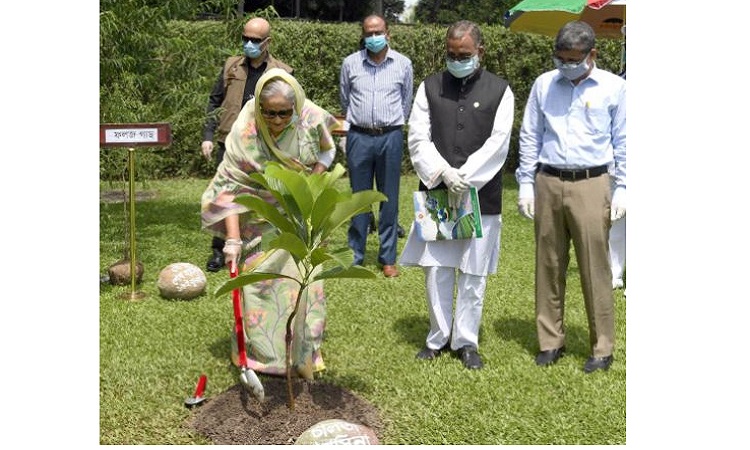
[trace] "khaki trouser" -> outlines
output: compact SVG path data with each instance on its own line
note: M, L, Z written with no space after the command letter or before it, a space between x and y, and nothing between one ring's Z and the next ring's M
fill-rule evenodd
M611 198L610 177L606 174L590 179L575 181L562 181L557 177L539 172L536 176L535 189L536 286L536 322L540 351L551 350L565 345L565 331L564 320L566 277L569 261L570 242L572 241L578 263L584 300L588 321L591 350L594 357L611 356L614 346L614 305L608 243L609 238Z

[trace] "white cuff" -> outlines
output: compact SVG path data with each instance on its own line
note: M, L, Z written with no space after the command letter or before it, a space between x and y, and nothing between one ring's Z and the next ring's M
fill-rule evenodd
M521 183L519 186L519 199L529 198L534 199L535 195L534 194L534 183Z
M626 189L622 187L619 187L614 190L611 203L614 205L625 206L626 198Z
M335 147L331 149L323 152L320 152L318 156L318 162L322 164L328 168L332 163L334 159L336 150Z

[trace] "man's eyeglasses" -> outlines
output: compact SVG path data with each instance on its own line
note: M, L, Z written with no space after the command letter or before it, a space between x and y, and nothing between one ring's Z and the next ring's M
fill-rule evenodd
M590 49L581 60L565 60L560 58L556 55L553 55L553 60L557 61L559 64L566 65L575 66L579 65L585 61L588 57L590 53Z
M269 37L264 38L248 37L243 35L242 38L243 43L246 44L247 42L251 42L257 45L263 43Z
M293 109L281 110L278 111L268 110L261 108L261 112L262 116L268 119L273 119L271 118L278 117L284 119L291 117L293 113Z
M446 60L465 64L469 62L474 55L473 54L465 55L456 55L446 54Z

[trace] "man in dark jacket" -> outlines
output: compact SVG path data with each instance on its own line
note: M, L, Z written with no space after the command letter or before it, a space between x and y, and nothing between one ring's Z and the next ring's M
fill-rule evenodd
M449 27L446 37L446 70L432 75L419 85L409 120L408 144L411 161L420 180L420 190L447 189L451 196L462 197L472 187L477 189L481 215L482 238L440 240L424 242L412 226L399 262L405 266L420 266L424 269L430 320L430 327L424 347L417 355L417 359L432 359L441 351L449 348L456 352L467 369L481 369L483 364L478 351L478 339L487 275L496 272L500 249L502 190L502 167L507 157L513 120L514 96L506 81L479 66L485 51L480 30L476 24L468 21L459 21ZM456 293L455 316L453 313L454 289Z

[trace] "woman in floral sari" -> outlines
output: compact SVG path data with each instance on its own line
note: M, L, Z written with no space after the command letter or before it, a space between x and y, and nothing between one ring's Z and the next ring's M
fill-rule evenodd
M234 202L236 195L254 194L272 203L276 202L272 196L249 178L249 174L263 171L268 162L275 161L297 170L316 173L325 171L334 159L335 149L332 131L341 126L335 117L306 98L303 90L294 77L279 69L270 69L257 82L254 98L245 104L227 137L225 157L202 197L201 212L202 228L226 240L224 250L225 260L235 265L242 259L247 266L260 256L258 239L272 226L244 207ZM284 278L250 284L244 287L242 309L248 365L254 371L278 375L285 374L285 327L298 293L299 284ZM295 321L292 348L292 362L300 376L311 379L314 373L324 369L320 348L325 324L326 308L322 281L311 284L303 296ZM263 272L280 272L299 279L299 271L288 252L278 250L257 269ZM233 346L232 357L234 363L238 364L236 339L232 339Z

